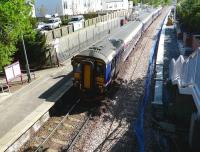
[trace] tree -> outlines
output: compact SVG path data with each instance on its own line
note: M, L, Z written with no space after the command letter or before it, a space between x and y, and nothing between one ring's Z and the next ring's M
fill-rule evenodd
M184 31L191 33L200 33L199 24L200 26L200 0L181 0L177 6L177 13L178 17L180 20L181 26Z
M8 64L12 61L13 54L17 51L16 45L19 40L21 39L22 35L35 38L34 37L35 33L34 32L31 23L31 13L32 7L26 3L26 0L1 0L0 3L0 68Z

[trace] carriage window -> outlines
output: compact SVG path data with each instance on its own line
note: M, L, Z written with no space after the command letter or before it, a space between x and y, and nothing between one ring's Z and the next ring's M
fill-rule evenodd
M115 57L112 61L111 65L111 69L112 71L115 67Z
M103 65L98 65L97 63L96 70L96 75L100 77L104 77L104 72Z

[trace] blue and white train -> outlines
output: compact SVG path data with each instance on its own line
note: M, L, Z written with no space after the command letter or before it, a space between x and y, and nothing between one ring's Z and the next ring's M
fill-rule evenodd
M113 79L117 77L120 67L127 58L136 45L142 34L149 26L161 13L161 8L155 10L147 15L140 18L140 20L130 22L120 28L118 32L113 34L108 38L101 41L81 52L77 55L73 57L71 62L73 67L73 75L74 79L73 82L73 86L78 89L83 96L88 97L94 97L103 95L104 96Z

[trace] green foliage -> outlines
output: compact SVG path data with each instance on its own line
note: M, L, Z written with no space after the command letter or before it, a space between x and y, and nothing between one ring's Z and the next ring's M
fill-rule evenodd
M85 20L86 20L97 17L99 15L95 12L89 12L91 13L85 14L84 15Z
M169 5L171 2L171 0L132 0L133 2L133 4L141 3L150 5L154 6L165 5Z
M34 32L32 29L32 25L30 19L31 11L32 7L26 4L26 0L1 0L0 3L0 67L10 63L12 59L13 54L17 51L16 47L16 43L17 43L20 38L21 40L22 33L26 37L30 37L34 38Z
M62 25L69 25L67 24L71 21L68 19L63 19L62 21Z
M177 15L180 20L181 25L182 23L182 28L187 32L192 33L192 32L196 33L200 33L199 24L200 26L200 0L182 0L177 6Z
M131 0L133 1L133 5L135 5L141 2L141 0Z
M31 68L39 68L44 64L46 57L46 49L45 45L46 41L45 36L39 33L37 33L34 40L30 37L26 37L24 38L27 54L29 62ZM17 48L22 51L20 51L16 52L14 58L15 60L19 60L22 62L20 62L23 68L25 69L25 63L26 65L24 58L23 48L22 43L20 40L17 45Z

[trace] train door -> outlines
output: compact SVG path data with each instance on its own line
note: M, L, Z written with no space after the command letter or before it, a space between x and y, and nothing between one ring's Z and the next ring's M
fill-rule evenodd
M111 79L112 77L115 78L116 74L116 58L114 57L111 64Z
M83 87L86 89L91 89L92 83L92 65L89 63L85 63L83 67Z

